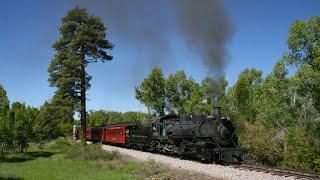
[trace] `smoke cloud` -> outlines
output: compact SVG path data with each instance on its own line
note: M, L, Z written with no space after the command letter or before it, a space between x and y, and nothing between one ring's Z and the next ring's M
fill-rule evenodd
M174 7L178 9L176 19L176 28L178 32L185 41L188 46L192 51L200 56L203 62L209 70L215 74L219 74L224 71L226 64L228 53L227 54L226 44L231 37L232 31L232 26L228 18L224 9L220 3L216 0L205 0L201 1L186 0L177 2Z
M168 61L168 57L177 49L172 37L176 37L183 43L190 53L196 55L205 66L210 74L217 75L222 74L227 64L228 54L226 44L231 38L233 30L232 25L221 3L217 0L203 0L199 1L189 0L157 0L153 1L147 0L88 0L79 0L73 2L74 4L88 9L89 12L101 17L105 22L109 33L116 36L119 40L118 44L128 44L144 58L133 61L138 72L149 68L155 66L169 67L182 61ZM122 48L115 44L117 49Z

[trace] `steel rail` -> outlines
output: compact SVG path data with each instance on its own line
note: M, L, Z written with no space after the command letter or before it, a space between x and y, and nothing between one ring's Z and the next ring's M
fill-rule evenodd
M287 177L293 177L297 179L318 179L320 180L320 174L310 173L299 172L295 171L282 169L272 168L260 166L253 165L247 164L243 164L239 165L233 165L234 168L239 169L243 169L253 171L268 173L275 175Z

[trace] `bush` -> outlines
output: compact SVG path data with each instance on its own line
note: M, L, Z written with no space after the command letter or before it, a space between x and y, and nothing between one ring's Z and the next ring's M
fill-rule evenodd
M318 152L318 148L314 147L312 147L307 137L307 133L305 129L303 128L291 128L286 136L286 141L285 160L283 164L285 167L295 169L302 171L307 171L320 172L320 160Z
M60 137L58 138L54 141L47 143L49 146L49 148L54 149L59 151L64 152L72 146L71 141L69 138L65 137Z
M113 152L110 153L110 152L103 151L100 144L96 144L86 145L77 144L73 146L70 146L67 150L64 155L66 159L79 160L101 161L106 161L110 160L117 159L119 156L118 152L113 151Z
M249 150L248 155L249 161L257 162L257 163L265 165L276 166L283 160L283 138L279 137L276 130L275 129L271 129L265 128L261 125L249 124L247 124L244 133L240 139L243 146Z
M59 137L56 142L56 145L60 147L67 147L71 146L70 140L66 137Z

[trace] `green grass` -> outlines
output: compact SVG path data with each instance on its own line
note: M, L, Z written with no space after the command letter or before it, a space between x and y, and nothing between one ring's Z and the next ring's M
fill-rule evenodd
M25 156L20 154L16 156L12 156L6 160L7 162L2 161L0 164L0 178L34 179L138 179L139 177L133 174L120 172L116 170L105 170L102 163L93 162L87 161L77 161L65 159L62 154L54 154L49 157L41 157L41 156L30 158L21 158Z
M152 160L144 163L136 161L129 157L121 156L116 152L109 152L102 151L100 145L90 145L84 146L80 144L76 145L71 145L64 142L61 144L60 140L55 141L57 142L47 144L45 148L39 149L34 146L28 150L28 152L17 154L9 154L0 160L0 179L61 179L117 179L184 179L211 179L204 175L192 173L184 171L171 170L159 164Z

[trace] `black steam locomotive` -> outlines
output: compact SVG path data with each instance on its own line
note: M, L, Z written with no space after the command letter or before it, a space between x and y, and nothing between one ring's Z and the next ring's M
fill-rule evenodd
M133 147L171 154L183 157L197 158L204 162L213 162L225 164L226 163L242 163L244 160L244 153L241 149L237 148L238 142L232 122L225 117L220 115L220 108L215 108L212 116L205 116L201 114L190 116L186 115L176 116L166 116L154 119L150 125L146 126L141 125L132 127L127 130L127 145Z
M232 122L227 118L220 115L220 108L214 108L214 112L212 116L196 115L191 116L185 115L176 116L175 114L153 119L150 124L145 126L137 122L116 124L102 127L97 127L87 128L86 133L86 139L90 141L101 141L105 143L131 148L174 155L184 158L195 158L208 163L214 162L222 164L241 163L244 161L244 153L241 149L237 148L238 142Z

